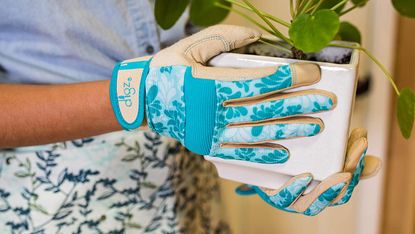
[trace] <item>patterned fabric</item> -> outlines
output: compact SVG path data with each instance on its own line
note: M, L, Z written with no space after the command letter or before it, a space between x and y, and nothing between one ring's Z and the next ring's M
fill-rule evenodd
M303 177L297 179L291 184L280 191L274 195L268 195L260 188L256 186L246 185L252 191L240 190L240 188L236 189L237 194L242 195L248 195L257 194L266 202L272 206L279 209L292 213L299 213L288 207L295 202L298 198L307 188L312 179L311 177ZM347 183L340 183L331 187L322 193L302 214L309 216L314 216L318 214L330 204L341 192L346 184Z
M266 140L276 140L294 137L313 136L319 133L322 128L316 124L290 124L268 125L252 127L225 127L229 124L265 120L273 118L284 117L330 110L333 106L333 101L328 97L322 95L314 94L285 98L286 99L268 101L257 104L231 107L226 107L222 104L228 100L253 96L289 88L292 84L291 70L289 65L285 65L279 67L276 73L267 77L255 80L226 82L220 81L216 81L217 98L217 109L212 148L209 155L217 156L223 158L223 150L219 146L225 142L258 142ZM264 163L284 163L288 158L288 153L286 150L281 156L282 150L276 150L280 155L276 158L269 157L269 152L259 149L251 149L252 160L246 157L242 157L238 154L239 150L224 150L229 154L225 158Z
M289 65L281 65L275 73L266 77L252 80L236 81L226 82L228 81L216 81L217 89L217 98L219 99L218 103L223 103L223 101L237 98L246 97L250 97L261 94L278 90L289 88L292 84L292 77L291 70Z
M212 166L201 158L185 153L178 144L152 133L134 132L127 133L123 132L39 147L23 148L0 152L0 233L182 233L189 229L201 230L202 233L227 233L229 228L220 219L220 214L213 214L218 194L217 176ZM205 210L203 216L195 217L190 215L190 211L199 212ZM203 181L204 186L196 185L191 181ZM200 197L202 198L189 201L188 197ZM211 219L215 216L218 220Z
M295 181L289 186L285 188L284 188L276 194L274 195L269 196L262 190L257 187L253 186L248 186L251 188L265 201L272 206L277 208L280 209L284 209L290 206L305 190L312 179L312 177L308 176L309 177L304 177L300 178Z
M204 160L204 158L194 154L181 147L180 156L175 157L175 164L177 169L173 177L173 181L176 197L176 206L182 233L219 234L227 234L232 232L225 219L222 212L223 206L220 195L220 186L217 173L214 165Z
M345 194L344 195L339 201L331 205L334 206L341 205L348 202L350 199L354 190L354 189L358 184L360 180L360 178L365 166L365 162L364 160L366 153L367 150L365 150L365 151L360 158L355 171L354 172L352 176L351 182L349 184Z
M276 140L290 138L312 136L316 135L320 132L321 128L319 124L304 124L302 123L298 124L292 123L294 124L278 124L261 126L249 127L229 127L224 130L222 135L220 139L221 142L255 142L269 140Z
M22 148L0 152L0 233L151 233L228 233L216 208L219 204L216 171L201 157L195 158L169 139L150 133L133 133L119 133L39 147ZM0 7L0 83L22 83L59 84L109 79L115 63L131 58L150 55L160 50L160 43L167 46L185 36L185 30L192 30L185 16L169 31L158 30L153 14L152 3L146 0L82 0L60 1L46 0L41 4L24 0L2 0L4 7ZM167 130L179 135L181 131Z
M304 192L311 181L312 177L301 177L296 179L293 183L283 189L274 195L267 195L260 187L249 185L243 185L236 189L236 193L240 195L250 195L257 194L265 201L272 206L285 211L297 213L288 207ZM340 183L331 187L318 197L303 214L305 215L312 216L319 214L324 209L328 206L335 206L347 203L350 199L355 188L358 184L365 166L365 158L367 149L365 149L358 162L355 170L344 194L337 202L332 204L332 201L340 194L346 183Z
M146 83L147 103L146 107L148 124L152 130L160 134L174 138L184 144L184 138L185 130L184 126L185 122L185 118L184 114L185 108L183 87L186 68L185 66L171 66L167 67L162 67L159 69L150 69Z
M313 216L318 214L332 202L340 193L346 184L344 183L340 183L331 187L319 196L316 201L314 201L310 207L303 213L308 216Z
M215 151L219 149L220 139L226 125L239 119L245 118L244 121L249 121L246 118L253 115L248 115L248 111L244 106L227 108L222 105L224 101L237 98L241 98L244 93L244 97L248 97L264 93L269 90L266 84L270 84L276 90L282 89L290 87L292 83L291 70L289 66L280 66L275 75L255 80L224 82L216 81L217 109L215 125L213 137L213 144L211 150L210 155L215 155ZM275 109L273 106L269 108Z
M216 105L215 120L213 131L212 141L205 144L211 145L209 153L202 153L222 158L269 164L284 163L288 158L289 152L285 149L265 149L260 147L254 148L221 148L221 143L234 143L259 142L269 140L277 140L298 137L307 137L317 135L321 130L321 126L314 123L264 124L260 126L232 127L226 126L232 123L246 123L280 117L286 117L329 110L333 108L333 100L326 96L318 94L308 94L293 96L278 100L265 100L260 103L225 107L224 102L229 100L248 97L286 89L292 86L292 80L291 69L289 65L279 66L274 74L263 78L240 81L223 81L211 80L215 86ZM146 88L147 102L146 109L149 126L156 132L176 139L186 146L185 141L185 103L184 82L187 70L192 68L185 66L152 67L146 79ZM200 79L192 77L191 79Z
M228 123L255 121L265 120L270 118L274 118L292 116L302 114L315 113L330 110L333 106L333 102L329 97L321 95L315 94L310 95L291 97L280 100L264 102L259 104L243 106L233 107L228 107L224 108L224 114Z
M283 149L258 148L257 148L219 148L215 156L225 159L234 159L252 162L266 164L278 164L286 162L289 158L289 154L287 150Z

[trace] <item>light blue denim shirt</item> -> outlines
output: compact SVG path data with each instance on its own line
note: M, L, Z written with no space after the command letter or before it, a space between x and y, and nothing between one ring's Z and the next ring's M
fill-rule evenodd
M2 0L0 10L0 64L7 73L7 76L1 76L0 82L29 83L67 83L109 79L114 65L118 61L150 54L158 51L160 47L159 35L153 14L152 5L148 0L92 0L84 1L80 0L62 1L49 0L39 1L17 0Z
M48 145L6 150L0 150L0 233L191 233L182 228L193 228L218 230L213 223L225 228L223 223L216 222L209 211L218 210L210 207L210 202L216 201L213 196L217 183L211 168L200 158L186 156L176 143L153 133L138 132L120 132ZM160 44L167 45L184 36L186 14L172 30L165 32L158 29L153 17L152 3L147 0L44 0L40 1L20 0L2 0L0 10L0 66L0 82L51 84L80 82L106 79L110 79L114 64L119 61L158 52ZM201 181L201 187L195 186L194 181ZM185 215L187 210L192 211L192 215ZM191 199L187 197L199 197L204 199ZM197 211L203 211L203 215L197 215ZM178 225L194 223L198 225Z

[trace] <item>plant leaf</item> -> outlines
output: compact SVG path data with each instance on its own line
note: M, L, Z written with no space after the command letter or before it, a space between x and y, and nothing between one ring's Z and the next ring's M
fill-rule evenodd
M361 34L357 27L350 23L345 21L346 22L341 22L339 30L337 35L339 36L341 40L346 41L355 42L361 44Z
M401 90L400 95L398 98L397 105L397 116L400 129L402 134L406 139L410 138L413 126L414 119L415 115L415 96L413 92L410 88L405 88Z
M190 19L193 24L200 26L208 26L216 24L222 21L229 14L229 10L224 9L219 7L214 4L219 3L226 6L231 7L231 3L225 0L192 0L190 11ZM169 1L176 2L171 0Z
M340 25L339 18L336 12L328 9L318 10L314 15L308 14L302 14L294 19L289 30L289 34L296 48L301 50L305 52L317 52L327 46L334 38L337 34Z
M395 8L400 14L405 16L414 18L415 16L415 1L411 0L392 0L392 2Z
M188 5L189 5L190 0L156 0L155 4L154 15L155 13L155 18L160 27L164 29L168 29L172 27L177 21L183 13Z

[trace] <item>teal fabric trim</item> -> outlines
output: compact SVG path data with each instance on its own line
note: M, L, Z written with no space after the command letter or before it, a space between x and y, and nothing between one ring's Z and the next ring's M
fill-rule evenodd
M211 148L213 135L213 131L215 124L215 115L217 106L215 81L196 78L192 76L191 67L188 67L185 74L184 89L186 106L185 107L185 139L184 141L185 145L189 150L198 154L205 155L209 154Z
M147 69L148 71L149 64L151 60L152 59L144 61L128 62L121 62L119 68L119 70L127 70L140 68Z
M253 187L254 187L254 186L246 184L243 184L239 186L235 189L235 193L238 195L243 196L248 196L257 194L257 193Z
M145 111L145 80L147 76L149 70L149 66L151 59L147 61L143 61L126 63L125 62L117 63L114 67L112 75L112 78L110 82L110 99L113 111L118 121L122 127L126 130L131 130L140 127L144 119ZM139 101L138 106L139 104L139 109L138 114L136 120L132 123L127 123L123 117L120 110L117 91L118 75L119 70L139 69L143 69L139 87L138 88Z

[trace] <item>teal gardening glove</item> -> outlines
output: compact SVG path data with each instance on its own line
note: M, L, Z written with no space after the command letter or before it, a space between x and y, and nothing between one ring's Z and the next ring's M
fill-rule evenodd
M343 172L335 174L323 181L309 193L305 194L304 193L312 180L312 175L308 173L302 174L292 178L281 188L277 190L267 189L249 185L242 185L236 189L236 193L240 195L250 195L257 194L266 202L274 207L285 211L304 214L304 215L313 216L318 214L327 207L341 205L349 201L354 190L361 178L367 178L376 174L379 170L381 166L381 160L372 156L366 156L366 151L368 146L367 141L367 134L365 129L356 129L352 131L349 139L344 169Z
M301 115L332 110L336 104L336 95L326 91L313 89L291 92L285 92L293 88L310 85L319 81L321 75L318 65L310 63L297 63L276 67L250 68L242 69L210 67L205 66L209 59L221 53L241 47L256 41L260 38L261 34L255 30L243 27L224 25L217 25L201 31L159 52L153 57L144 57L125 61L115 65L110 90L111 102L116 116L121 125L127 130L137 128L146 122L154 132L176 139L192 152L202 155L267 164L283 163L289 159L289 150L281 144L271 144L283 139L314 136L323 130L324 124L319 118L307 117Z

